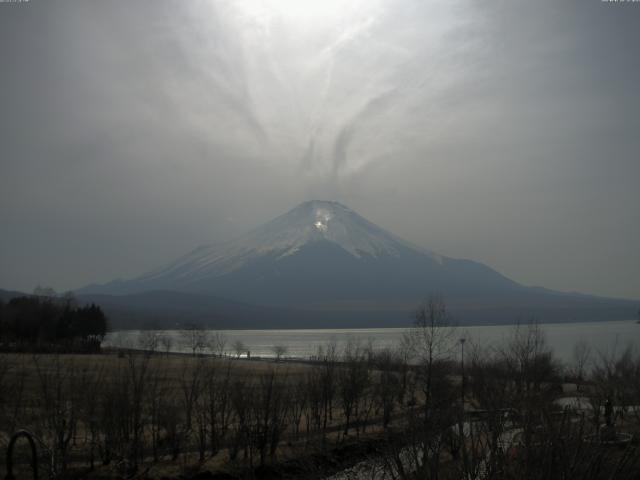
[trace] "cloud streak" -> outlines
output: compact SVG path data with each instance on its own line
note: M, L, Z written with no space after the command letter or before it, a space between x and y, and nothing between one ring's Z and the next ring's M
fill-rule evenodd
M637 54L639 7L628 5L540 2L526 4L378 0L306 2L284 0L91 2L34 0L25 4L0 4L0 51L4 66L0 81L0 221L8 233L0 240L0 286L29 289L39 282L65 288L121 276L132 276L161 264L199 244L226 240L308 198L336 199L411 241L446 255L479 259L523 283L617 296L640 297L639 256L638 129L640 58Z

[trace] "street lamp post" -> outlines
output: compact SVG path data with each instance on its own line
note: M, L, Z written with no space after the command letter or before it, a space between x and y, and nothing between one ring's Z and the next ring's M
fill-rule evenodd
M460 437L461 441L462 457L465 472L467 475L469 471L468 466L468 461L466 449L466 444L464 430L465 401L465 383L464 360L464 345L466 340L463 336L459 340L461 348L461 395L460 418Z

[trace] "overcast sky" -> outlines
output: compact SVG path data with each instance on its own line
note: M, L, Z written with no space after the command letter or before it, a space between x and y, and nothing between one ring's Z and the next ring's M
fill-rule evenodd
M640 299L640 3L604 3L597 0L533 2L389 0L263 0L31 0L24 3L0 3L0 288L31 290L39 283L63 290L146 272L202 244L226 241L311 198L338 200L396 235L445 255L482 261L518 282L561 290Z

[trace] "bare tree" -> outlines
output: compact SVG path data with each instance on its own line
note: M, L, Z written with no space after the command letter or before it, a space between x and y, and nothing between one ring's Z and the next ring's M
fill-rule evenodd
M227 361L221 375L218 375L218 371L212 362L206 375L205 390L205 397L208 405L207 418L209 425L208 431L211 453L213 457L218 451L229 430L232 416L232 409L230 404L232 375L232 363Z
M358 343L350 341L346 345L344 357L344 366L338 370L338 390L344 418L345 422L344 427L344 435L348 435L351 426L351 422L355 421L357 428L357 433L359 433L359 422L362 408L370 381L369 371L367 365L365 352Z
M554 359L543 332L537 322L533 320L524 325L516 325L511 338L501 353L507 373L513 385L509 391L511 407L517 412L522 431L522 442L524 449L529 450L539 441L540 430L544 425L544 419L552 409L552 405L554 394L554 387L559 381L559 368ZM526 457L523 467L527 476L534 467L535 459L531 457Z
M209 348L212 353L217 356L220 357L224 356L227 342L227 338L223 333L219 332L214 332L209 339Z
M233 422L231 422L231 436L229 444L229 455L231 460L235 461L240 451L244 448L244 455L245 459L249 458L250 451L249 446L251 439L251 413L253 397L251 393L253 386L251 380L241 378L232 382L229 389L229 399L230 405L233 411Z
M273 352L276 357L276 362L279 362L282 358L287 353L288 349L286 346L282 345L275 345L271 348Z
M233 349L235 353L237 358L241 358L240 357L246 350L246 345L240 340L235 340L233 344Z
M152 454L155 462L159 461L159 446L161 438L161 413L164 406L164 400L170 393L167 383L167 370L163 368L159 368L155 364L155 368L151 369L147 388L148 394L144 412L149 421L149 436L151 443Z
M167 355L169 354L173 345L173 338L170 333L166 333L161 336L159 341Z
M606 354L600 353L599 358L595 361L591 376L591 380L595 388L590 398L595 414L594 422L599 425L599 413L602 407L608 400L616 405L617 415L622 414L622 419L630 405L637 405L639 399L637 395L640 391L640 357L634 358L633 349L630 345L619 353L615 351ZM631 409L636 413L640 409L636 406Z
M444 300L441 296L431 295L418 308L415 313L414 327L404 334L403 343L419 363L426 409L429 409L435 363L446 360L451 355L455 331L447 312Z
M313 434L321 430L323 425L323 416L325 420L325 431L327 415L325 415L325 389L323 385L324 373L320 368L312 368L306 374L304 380L305 395L307 402L307 408L304 417L306 421L306 427L307 443L311 440Z
M150 354L152 354L158 349L159 341L159 337L157 333L153 331L142 331L138 337L137 341L140 348Z
M299 439L301 421L304 413L308 412L308 389L304 378L298 378L291 387L290 392L289 422L293 427L295 440Z
M192 325L185 330L181 331L181 336L183 341L186 345L192 352L195 357L198 352L202 352L207 346L208 342L208 332L200 326Z
M64 363L61 357L55 355L52 365L46 365L39 357L33 356L33 363L36 369L38 391L35 410L40 416L36 425L39 436L47 445L51 453L52 463L51 467L55 475L62 475L66 471L70 447L79 417L79 397L83 392L80 386L78 371L72 363Z
M541 391L542 383L551 379L557 380L558 366L553 358L553 354L546 341L545 335L536 321L530 321L524 325L517 325L508 344L501 351L503 357L515 383L517 395L524 400L527 395Z
M401 390L402 386L400 379L400 373L403 367L393 351L387 350L383 350L376 355L374 359L374 363L377 369L377 375L375 376L374 391L377 408L382 414L383 428L387 429L391 421L391 418L397 402L403 397Z
M585 370L590 360L591 356L591 347L583 340L581 340L574 345L572 353L572 373L576 378L578 380L583 380L585 375Z
M445 447L451 443L446 440L452 436L451 426L459 419L460 408L450 380L452 371L450 361L454 346L455 331L441 296L433 295L420 304L415 313L414 326L403 336L403 349L409 352L416 365L411 381L415 381L418 386L423 404L422 408L414 408L411 402L403 406L404 427L402 441L406 448L393 448L392 441L390 452L392 463L398 472L405 470L407 462L411 466L410 471L417 473L419 478L438 478L438 474L443 457ZM458 452L450 452L454 457Z
M318 359L322 361L319 378L321 391L322 405L321 409L323 416L322 426L323 444L325 440L329 422L333 420L333 404L337 389L336 368L338 357L336 340L331 340L324 349L319 347L318 352Z
M261 375L253 390L252 415L252 441L259 454L260 466L265 464L267 453L274 459L281 436L285 429L289 403L288 398L286 375L278 375L275 370L271 370L266 374Z
M99 443L99 439L101 432L100 427L99 404L95 399L102 395L105 368L102 364L96 371L84 372L81 388L83 393L80 414L80 420L84 427L85 443L88 444L88 462L90 470L95 469L96 449Z
M148 357L140 359L133 355L129 355L128 362L128 372L131 396L130 419L130 423L132 435L130 454L130 459L134 469L137 469L138 462L144 460L144 431L147 419L145 418L144 409L148 396L149 365L150 361Z

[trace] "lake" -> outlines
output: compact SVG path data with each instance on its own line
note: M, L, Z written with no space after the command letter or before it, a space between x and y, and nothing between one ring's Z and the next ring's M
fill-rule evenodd
M316 353L319 347L335 342L340 352L348 342L359 342L363 345L371 344L374 349L395 348L399 346L406 328L374 328L369 329L231 330L221 330L217 331L225 336L227 353L233 354L233 342L241 341L253 357L274 357L272 349L276 345L286 347L286 357L301 358L308 358ZM608 354L621 351L628 346L638 347L640 340L640 325L634 320L604 322L539 324L548 343L559 359L570 362L575 343L583 342L589 345L593 351ZM453 335L456 340L463 337L470 341L467 345L475 343L485 347L502 345L512 336L516 327L512 325L498 325L494 326L471 326L457 327ZM104 347L141 348L142 339L149 335L149 331L132 330L112 332L108 334L103 343ZM182 331L166 331L152 331L157 337L171 337L171 352L190 352Z

